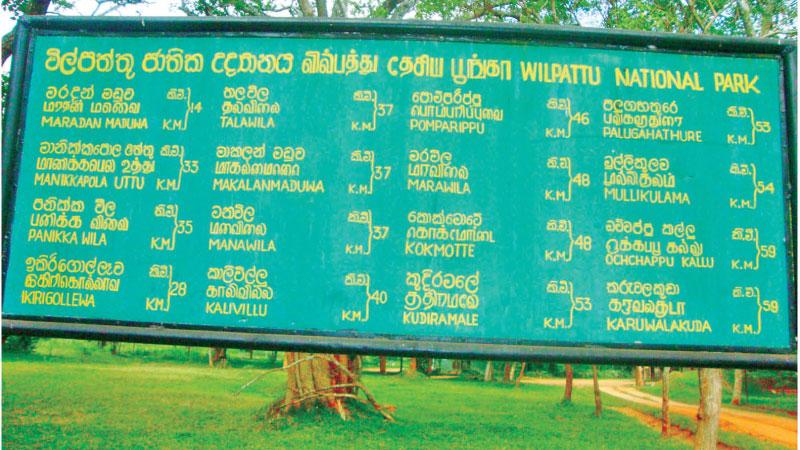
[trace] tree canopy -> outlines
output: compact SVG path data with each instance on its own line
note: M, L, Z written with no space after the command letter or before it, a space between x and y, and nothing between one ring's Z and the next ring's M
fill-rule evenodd
M182 0L180 9L190 16L231 16L350 17L495 22L591 26L620 29L722 35L741 35L755 37L791 37L796 35L797 0L477 0Z
M616 29L723 35L738 35L754 37L787 38L795 37L797 33L797 0L181 0L179 9L190 16L239 16L376 18L521 23L562 25L593 26ZM73 5L72 0L0 0L0 6L15 17L25 14L38 15L69 10ZM98 5L94 15L104 15L128 4L142 3L142 0L95 0Z

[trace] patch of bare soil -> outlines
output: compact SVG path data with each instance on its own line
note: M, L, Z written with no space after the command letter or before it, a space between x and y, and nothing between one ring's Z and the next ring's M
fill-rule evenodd
M662 428L661 420L658 418L630 407L609 407L613 410L634 418L654 429L660 433ZM679 439L684 441L691 445L694 443L694 433L690 430L681 427L675 424L671 424L670 429L669 437ZM738 449L738 447L728 445L720 441L717 445L717 449L722 449L726 450L733 449Z

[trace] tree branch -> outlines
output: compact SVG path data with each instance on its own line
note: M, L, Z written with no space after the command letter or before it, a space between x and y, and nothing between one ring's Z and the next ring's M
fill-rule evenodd
M332 17L347 17L347 0L334 0L332 11Z
M695 22L700 28L700 29L706 31L708 23L703 21L699 16L696 9L695 4L695 0L689 0L689 9L692 17Z
M706 25L703 29L703 34L707 33L718 17L721 12L725 10L725 5L723 5L723 8L717 11L714 5L712 0L706 0L706 1L712 12L712 16L707 20Z
M11 31L2 36L2 64L13 54L14 40L16 25L15 28Z
M310 2L310 0L298 0L300 10L303 16L314 16L315 14L314 10Z
M389 18L396 19L401 19L415 7L419 0L404 0L398 4L392 12Z
M52 0L33 0L25 4L26 8L21 9L21 12L25 15L42 15L46 14ZM16 25L11 31L5 34L2 38L2 52L0 64L4 64L9 57L13 55L14 40L14 36L16 29Z
M276 368L267 370L263 372L253 379L241 387L234 395L237 396L251 385L265 376L270 373L287 369L305 361L315 359L315 355L312 355L307 357L297 360L283 367Z
M42 15L46 14L52 0L34 0L29 3L29 9L23 11L25 15Z
M507 18L515 19L519 22L522 22L522 18L521 14L499 10L496 8L509 6L513 4L513 2L505 2L496 4L492 4L490 0L482 0L482 8L476 10L469 16L461 18L467 20L475 20L482 17L491 16L503 20Z
M774 21L774 17L776 6L774 1L767 1L763 11L761 15L761 24L760 29L759 36L764 37L769 35L772 29Z
M743 23L747 36L752 37L754 36L754 31L751 13L750 5L748 0L737 0L738 7Z
M384 411L375 398L365 386L361 383L356 381L354 383L365 395L370 404L389 421L393 422L395 421L393 417ZM351 379L356 380L358 379L348 368L343 365L335 358L329 356L324 358L335 365Z
M326 17L328 16L327 5L327 1L325 0L315 0L317 12L318 17Z
M385 0L369 15L372 17L388 17L393 12L397 5L400 0Z

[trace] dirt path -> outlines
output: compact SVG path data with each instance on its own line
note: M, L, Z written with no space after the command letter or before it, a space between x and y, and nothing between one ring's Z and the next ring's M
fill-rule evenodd
M723 407L720 420L720 425L723 430L746 434L764 440L792 448L797 448L798 443L797 434L797 422L795 418L784 417L762 413ZM658 408L661 406L661 398L642 392L635 388L632 381L626 380L603 380L600 384L603 393L631 402ZM680 402L670 401L670 413L696 418L697 406ZM563 385L563 380L553 379L523 378L522 383L553 385ZM589 379L574 379L574 387L590 387L593 381Z
M653 429L657 432L661 433L662 426L660 418L655 417L631 407L624 406L622 407L609 407L613 410L634 418ZM675 424L671 424L669 436L683 441L691 447L694 443L694 433ZM738 448L726 444L718 441L717 450L734 450Z

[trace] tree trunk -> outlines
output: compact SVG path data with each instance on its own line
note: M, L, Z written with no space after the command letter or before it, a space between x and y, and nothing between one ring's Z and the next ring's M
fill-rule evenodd
M386 374L387 358L386 356L380 356L379 359L379 370L380 374L384 375Z
M493 362L491 361L487 361L484 376L484 380L485 382L489 382L494 381L494 371Z
M744 28L747 36L751 37L755 37L753 23L751 13L751 8L748 0L737 0L737 4Z
M352 357L344 355L321 355L293 352L286 352L284 365L287 373L287 388L285 397L273 407L273 411L283 413L302 408L307 410L317 407L327 408L334 410L344 419L350 418L350 413L346 405L357 395L358 389L356 384L360 382L361 362L359 357Z
M594 393L595 407L595 411L594 413L596 417L600 417L602 412L602 406L600 390L598 376L598 370L596 365L592 365L593 383Z
M572 401L573 381L574 374L572 364L565 364L565 389L563 398L562 403L569 403Z
M749 403L749 398L748 377L748 373L745 369L744 376L744 387L745 403Z
M661 411L662 419L662 436L668 437L670 428L669 401L670 367L664 367L661 372L662 384L662 407Z
M25 15L45 15L50 6L51 0L31 0L33 1L24 2L19 11ZM14 41L14 37L16 30L16 26L11 31L2 36L2 65L13 53ZM9 2L4 1L3 4L4 8Z
M522 362L522 363L517 379L516 377L515 386L517 388L519 388L521 383L521 379L522 379L525 373L527 363L526 362Z
M409 364L408 368L405 372L406 377L407 376L416 376L417 370L417 359L415 358L409 358Z
M271 351L268 358L269 362L274 363L276 362L277 358L277 351Z
M514 362L511 365L510 375L509 377L509 381L515 380L516 378L515 376L517 364L518 363Z
M635 386L637 387L641 387L644 385L643 378L643 370L642 366L635 366L634 369Z
M501 381L504 383L509 383L511 378L510 379L511 369L511 364L507 361L504 366L503 380Z
M742 387L744 375L744 370L740 369L735 369L734 374L734 381L732 397L731 402L732 405L741 405Z
M227 361L226 349L219 347L213 347L215 348L210 348L208 353L209 357L209 363L210 367L219 367L223 368L226 367Z
M699 369L699 375L700 401L697 420L698 422L694 448L700 450L711 450L716 449L717 444L721 404L722 384L722 373L721 369Z

